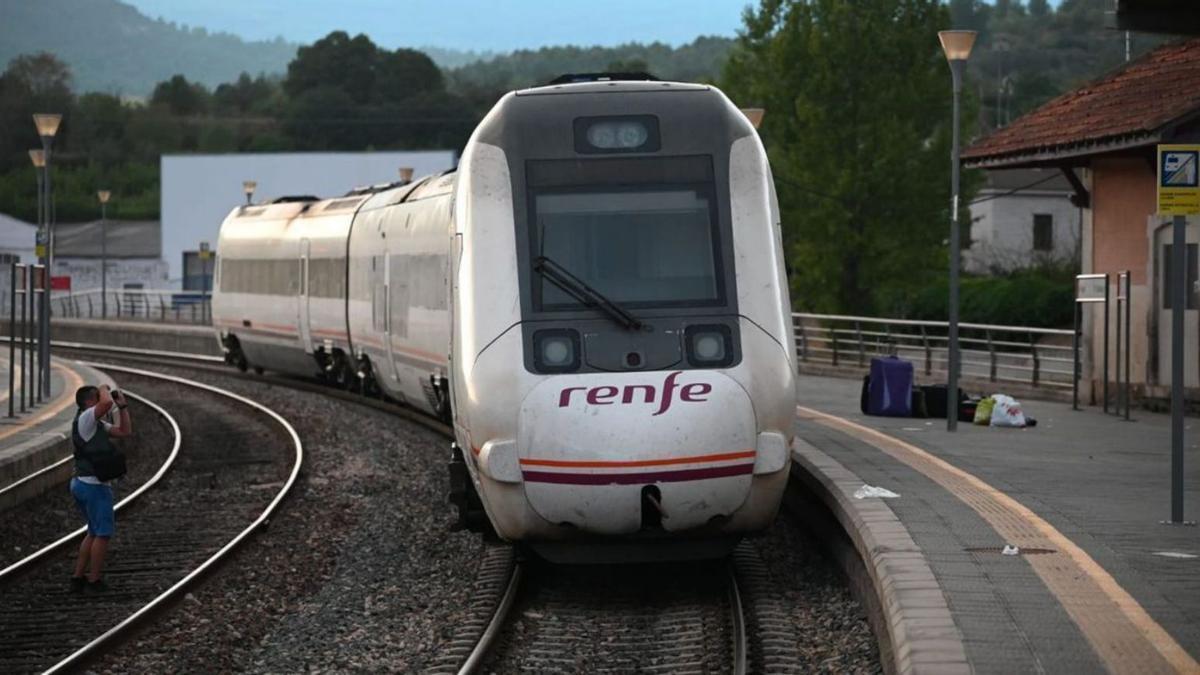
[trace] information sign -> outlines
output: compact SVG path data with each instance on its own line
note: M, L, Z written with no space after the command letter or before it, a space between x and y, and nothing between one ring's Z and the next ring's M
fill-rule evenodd
M1157 197L1158 213L1162 215L1193 215L1200 214L1200 145L1158 145L1158 186Z

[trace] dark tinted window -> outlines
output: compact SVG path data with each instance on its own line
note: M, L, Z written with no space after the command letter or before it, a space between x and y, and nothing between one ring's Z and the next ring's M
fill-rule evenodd
M715 232L715 210L709 186L642 185L635 188L608 186L574 190L562 189L535 192L533 202L534 223L533 258L544 255L614 301L632 306L679 306L719 304L723 301ZM535 302L540 310L578 309L579 303L545 278L535 277Z
M1050 214L1035 214L1033 217L1033 249L1036 251L1049 251L1053 250L1053 216Z

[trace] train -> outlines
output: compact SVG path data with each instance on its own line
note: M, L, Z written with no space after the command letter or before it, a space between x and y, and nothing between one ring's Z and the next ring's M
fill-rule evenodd
M727 553L741 537L767 529L778 511L789 474L797 365L777 198L767 155L753 123L715 86L627 76L571 76L504 95L474 130L453 170L415 180L362 188L334 198L290 197L234 208L220 226L211 316L227 360L241 368L321 377L336 385L396 399L451 424L450 495L460 526L526 546L547 559L560 562L709 557Z

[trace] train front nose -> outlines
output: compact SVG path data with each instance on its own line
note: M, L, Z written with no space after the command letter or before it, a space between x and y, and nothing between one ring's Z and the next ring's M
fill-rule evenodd
M750 397L735 381L717 371L680 371L670 372L574 375L550 378L535 387L522 403L518 437L519 463L528 502L537 513L552 523L569 525L585 533L609 535L632 534L644 528L644 511L651 507L659 514L651 519L667 531L678 532L700 527L732 514L746 500L751 486L756 456L756 423Z

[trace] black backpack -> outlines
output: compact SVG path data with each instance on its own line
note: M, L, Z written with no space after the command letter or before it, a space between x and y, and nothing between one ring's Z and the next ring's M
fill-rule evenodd
M97 431L90 441L85 442L78 431L78 414L72 424L72 440L76 457L84 460L91 468L93 476L101 481L108 481L123 477L127 473L126 460L124 453L109 440L107 433L104 429L101 422L97 421Z

